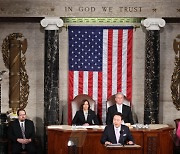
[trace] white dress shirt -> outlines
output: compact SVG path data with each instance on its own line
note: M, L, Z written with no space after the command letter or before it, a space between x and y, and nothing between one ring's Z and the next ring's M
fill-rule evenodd
M117 108L117 111L121 113L122 113L122 105L124 104L118 105L120 104L116 104Z
M83 111L85 119L86 122L87 120L88 112Z
M115 127L114 125L114 129L117 143L119 143L120 135L120 133L121 127Z
M19 121L20 125L20 127L22 127L25 132L25 122L23 121L24 122Z

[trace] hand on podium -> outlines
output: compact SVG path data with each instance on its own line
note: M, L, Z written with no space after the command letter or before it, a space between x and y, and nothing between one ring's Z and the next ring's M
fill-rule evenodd
M127 144L129 145L133 145L134 143L132 141L128 141Z
M105 145L111 145L112 143L108 141L107 142L106 140Z

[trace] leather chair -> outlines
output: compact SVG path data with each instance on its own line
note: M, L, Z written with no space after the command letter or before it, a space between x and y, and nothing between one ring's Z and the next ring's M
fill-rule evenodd
M138 119L137 115L134 111L133 107L132 107L129 100L128 100L126 96L124 96L124 100L123 104L128 105L126 106L131 106L131 107L133 119L134 123L138 123ZM111 106L115 104L116 103L115 100L115 95L113 95L107 100L106 105L106 110Z
M73 99L71 104L72 114L72 120L74 118L76 111L78 111L79 110L83 100L88 100L90 104L90 109L94 110L96 112L95 108L96 109L95 103L96 105L96 103L89 95L85 94L81 94L79 95L78 95Z
M115 100L115 95L113 95L107 100L106 105L106 109L108 109L108 108L116 103ZM130 101L125 97L127 96L124 96L124 100L123 104L128 105L126 106L130 106Z

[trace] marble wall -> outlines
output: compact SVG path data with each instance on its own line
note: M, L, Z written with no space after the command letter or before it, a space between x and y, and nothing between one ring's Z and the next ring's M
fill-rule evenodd
M180 24L167 24L164 29L161 33L161 37L160 56L160 102L161 108L160 106L161 112L161 121L164 123L172 123L173 119L180 118L180 111L177 111L172 103L170 86L171 84L171 77L173 73L174 69L175 55L175 53L173 49L173 41L180 33L179 29L180 25Z
M29 76L30 92L28 102L26 109L29 118L33 120L36 124L37 134L42 134L43 127L44 105L44 49L44 29L40 27L40 23L32 23L28 22L24 23L4 22L0 22L0 43L2 46L3 39L7 36L12 33L21 33L27 38L28 44L28 48L26 52L26 65L27 73ZM171 84L171 77L173 72L174 66L174 59L175 55L173 49L173 41L179 33L179 28L180 24L170 23L161 29L160 36L160 99L160 122L174 125L173 119L180 117L180 111L177 111L172 103L170 86ZM145 64L144 60L145 56L145 30L142 26L134 31L133 50L133 90L132 101L134 109L138 117L139 122L143 122L144 106L144 69ZM59 74L60 80L59 84L60 108L60 114L61 116L63 111L63 123L67 125L67 83L68 61L68 32L65 27L59 30L59 45L60 49L59 56L60 70ZM9 85L8 72L3 76L2 87L2 112L6 112L9 110L8 101ZM5 67L2 56L2 52L0 52L0 70L9 70Z

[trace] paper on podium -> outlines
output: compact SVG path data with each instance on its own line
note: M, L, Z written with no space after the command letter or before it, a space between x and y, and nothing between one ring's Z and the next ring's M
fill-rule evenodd
M111 144L105 146L107 147L122 147L123 145L119 143L117 144Z
M62 126L60 125L51 125L46 127L49 129L62 129Z
M125 145L123 146L123 145L119 143L120 144L112 144L105 146L108 148L110 148L117 147L115 148L119 147L126 147L129 148L127 147L132 148L140 148L142 146L135 144L129 145Z
M100 127L97 125L91 125L87 126L74 126L78 129L98 129Z
M149 124L149 129L158 129L170 127L166 124Z
M49 129L60 129L67 130L71 130L71 126L67 125L51 125L46 127Z

